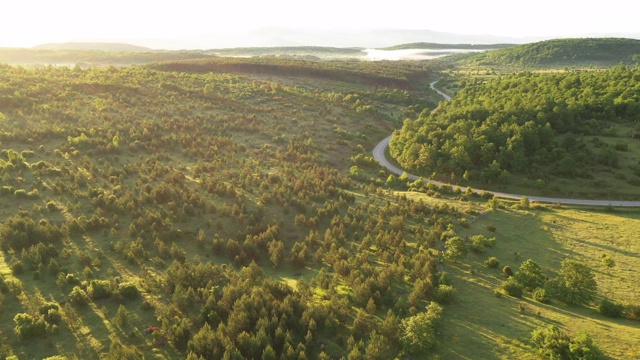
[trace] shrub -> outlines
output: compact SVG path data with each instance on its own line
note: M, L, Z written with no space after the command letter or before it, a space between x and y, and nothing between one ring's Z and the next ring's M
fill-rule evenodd
M14 329L15 333L22 338L29 338L37 336L42 336L46 334L46 325L44 320L41 316L36 317L26 313L17 313L14 318L14 322L16 325Z
M495 257L489 257L488 259L483 262L484 266L488 268L498 268L499 264L499 262L497 258Z
M52 201L48 201L46 204L46 209L51 212L57 211L58 209L56 203Z
M9 292L9 287L6 282L4 278L5 277L0 276L0 292L1 294L5 294Z
M532 298L536 301L542 303L549 303L551 299L550 298L547 293L547 291L543 288L538 287L534 290L532 294Z
M490 248L494 246L496 241L495 237L491 238L488 238L483 235L479 234L480 235L475 235L470 238L471 244L470 249L477 253L484 253L485 248Z
M610 301L606 298L601 301L599 305L599 309L600 313L607 317L616 318L622 317L625 309L623 305Z
M513 276L513 272L511 268L509 266L505 266L504 268L503 266L503 274L508 277L512 277Z
M47 323L55 325L59 324L62 320L62 316L57 308L50 308L44 313L43 314L44 319Z
M611 268L615 266L615 262L613 258L611 256L607 255L603 257L601 261L602 265L608 268Z
M27 191L24 189L19 189L14 191L14 196L17 198L27 198L28 196Z
M625 318L629 318L628 319L640 321L640 305L632 305L630 304L625 306Z
M136 285L132 283L121 283L119 286L119 292L122 297L127 300L133 300L137 298L140 294L140 293Z
M544 328L539 328L533 331L531 336L531 340L538 348L540 353L550 359L584 359L597 360L606 358L600 350L593 342L589 335L583 332L579 334L573 339L555 326L552 325Z
M14 258L11 259L10 264L11 269L13 274L15 275L19 275L24 271L24 267L23 262L19 259L14 257Z
M486 225L488 226L486 227L488 231L493 232L497 231L496 230L496 226L492 224L488 224L490 225Z
M113 293L110 282L106 280L92 280L89 284L87 289L87 293L90 298L94 300L104 299L110 297Z
M443 284L438 286L436 296L436 301L441 304L446 304L451 302L455 299L456 291L453 286L449 285L445 285Z
M72 290L69 295L69 301L73 304L77 306L82 306L86 305L89 301L89 299L86 293L83 289L78 286L74 286Z
M515 297L522 297L523 293L523 286L516 281L513 277L510 277L510 278L506 280L502 283L500 287L509 295Z

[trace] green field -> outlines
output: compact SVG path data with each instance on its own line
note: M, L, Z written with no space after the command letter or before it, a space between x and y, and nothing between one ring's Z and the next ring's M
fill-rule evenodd
M640 300L634 280L640 251L635 232L640 224L640 213L636 210L626 210L613 214L591 209L566 209L527 211L505 209L483 215L461 234L483 233L497 238L497 245L482 255L471 255L468 261L445 266L445 271L451 271L460 297L450 309L451 316L443 327L444 351L440 352L442 358L456 357L468 359L479 358L538 358L531 355L530 333L536 327L554 324L573 334L587 330L609 357L622 359L640 357L640 330L635 322L628 320L613 320L603 316L593 307L568 306L555 302L548 305L534 301L527 292L521 300L507 296L496 298L494 290L505 277L500 270L506 264L516 269L522 261L531 258L540 264L546 275L550 277L557 271L562 260L568 258L586 263L594 270L600 296L622 303L636 303ZM482 263L490 256L495 256L500 262L500 269L487 269ZM611 256L616 263L611 269L602 264L602 256ZM498 229L493 234L485 229L490 223Z

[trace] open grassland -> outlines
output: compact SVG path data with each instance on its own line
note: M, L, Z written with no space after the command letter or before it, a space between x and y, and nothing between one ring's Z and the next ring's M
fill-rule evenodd
M477 359L481 358L520 359L538 359L530 341L531 331L539 326L556 325L573 335L585 330L609 357L617 359L640 358L640 328L636 322L623 319L611 319L600 314L595 305L586 307L568 306L558 302L543 304L533 300L527 291L522 299L504 295L498 298L494 291L505 278L501 270L503 266L509 266L516 270L522 261L532 258L541 266L545 275L552 278L559 269L560 262L567 258L583 262L593 269L598 286L599 299L603 297L622 303L638 303L640 294L637 282L637 269L640 264L640 243L637 238L637 230L640 226L640 211L632 209L606 213L590 209L569 208L538 210L518 210L506 208L481 215L467 228L458 232L462 235L484 234L497 237L496 246L483 254L470 253L467 259L456 263L449 262L444 266L458 292L458 298L447 310L447 316L440 335L442 341L438 347L438 358ZM489 269L482 264L489 256L495 256L500 262L498 269ZM603 265L603 255L614 258L615 265L611 267ZM487 231L489 224L497 227L495 232Z

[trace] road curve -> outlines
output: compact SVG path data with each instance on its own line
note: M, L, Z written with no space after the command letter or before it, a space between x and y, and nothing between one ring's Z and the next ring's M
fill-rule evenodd
M579 199L544 197L533 196L492 191L470 188L474 193L482 193L486 192L494 195L500 198L515 199L521 199L524 195L531 201L547 203L555 203L571 205L605 206L622 207L640 207L640 201L599 200ZM392 136L390 135L381 141L373 150L373 155L380 165L386 168L394 174L401 175L406 172L390 163L386 158L385 153ZM448 102L452 98L434 87L436 81L430 84L431 88L444 97ZM445 185L458 186L453 184L448 184L432 180L422 179L427 183L432 183L439 186ZM407 173L408 179L415 181L422 177ZM467 192L467 187L459 187L463 192Z

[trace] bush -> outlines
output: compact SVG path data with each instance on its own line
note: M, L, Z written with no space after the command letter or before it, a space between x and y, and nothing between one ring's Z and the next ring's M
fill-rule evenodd
M494 246L496 241L495 237L491 238L487 238L483 235L479 234L480 235L475 235L470 238L471 244L470 249L471 247L471 250L477 253L484 253L485 249L486 248L490 248Z
M26 313L17 313L14 318L14 322L16 325L14 329L15 333L20 337L24 339L39 336L44 336L46 333L46 325L44 319L40 316L36 317Z
M630 304L625 306L625 318L629 319L634 320L640 321L640 305L632 305Z
M579 334L574 338L570 338L570 336L563 332L555 326L552 325L544 328L538 328L532 332L531 340L538 348L540 353L550 359L587 359L594 360L605 359L604 355L600 350L593 342L589 335L583 332Z
M113 293L110 282L106 280L92 280L89 285L87 289L87 293L90 298L94 300L104 299L110 297Z
M503 274L508 277L512 277L513 276L513 272L511 268L509 266L505 266L504 268L503 266Z
M12 274L17 275L18 275L22 274L24 270L24 266L23 262L20 259L13 257L10 262L10 266L12 271Z
M453 286L449 285L447 285L441 284L443 285L439 285L437 290L436 297L436 301L441 304L446 304L451 302L455 299L456 291Z
M549 303L551 299L550 298L545 289L540 287L533 290L532 297L535 301L542 303Z
M500 287L509 295L515 297L522 297L523 293L523 286L516 281L513 277L510 277L510 278L503 282Z
M491 232L495 232L496 230L496 226L492 224L490 224L486 226L487 230Z
M608 268L611 268L615 266L615 262L613 258L611 256L607 255L603 257L601 261L602 265Z
M89 299L86 293L83 289L78 286L74 286L72 290L69 295L69 301L73 304L77 306L83 306L89 303Z
M488 268L498 268L499 264L499 262L497 258L495 257L489 257L488 259L483 262L484 266Z
M137 298L140 294L140 293L136 285L131 283L121 283L119 286L119 292L122 297L126 300L133 300Z
M5 294L9 292L9 287L6 282L4 278L5 277L0 276L0 292L1 294Z
M599 309L600 313L607 317L616 318L622 317L625 309L622 304L618 304L609 300L605 298L601 301L599 305Z

